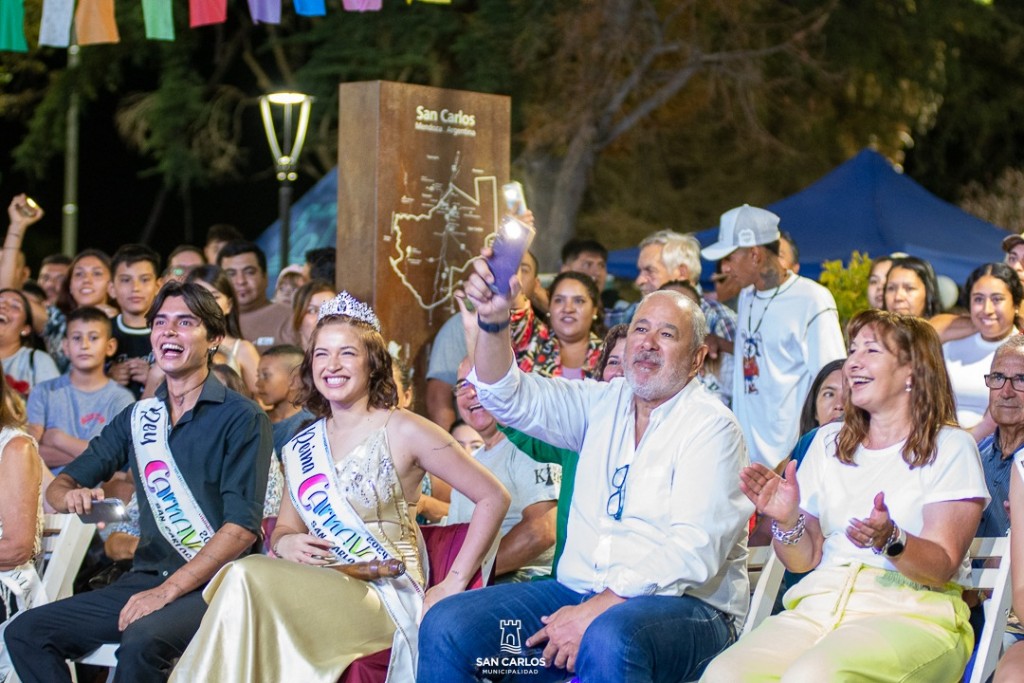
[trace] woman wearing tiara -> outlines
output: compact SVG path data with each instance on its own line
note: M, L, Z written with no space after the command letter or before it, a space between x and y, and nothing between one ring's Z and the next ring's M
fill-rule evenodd
M279 559L256 556L227 565L210 583L203 595L210 605L200 629L173 672L172 681L335 681L354 659L392 647L388 681L414 680L418 620L439 599L463 591L493 542L509 503L507 491L438 426L408 411L396 409L397 397L389 355L374 312L344 292L323 305L301 368L304 402L320 419L288 442L282 455L288 486L270 545ZM424 472L436 474L476 503L466 538L447 576L426 591L424 551L414 515ZM393 558L403 562L407 571L399 577L364 581L325 567Z

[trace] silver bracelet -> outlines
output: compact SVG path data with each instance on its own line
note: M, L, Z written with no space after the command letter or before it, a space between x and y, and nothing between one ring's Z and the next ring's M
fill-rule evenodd
M780 528L777 521L773 520L771 524L771 532L774 539L784 545L796 545L801 539L805 530L805 515L801 512L795 525L792 529L784 531Z

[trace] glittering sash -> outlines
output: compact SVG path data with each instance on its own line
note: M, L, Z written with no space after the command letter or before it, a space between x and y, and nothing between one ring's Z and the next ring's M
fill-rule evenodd
M303 520L311 534L330 543L332 555L345 563L364 562L374 559L386 560L394 557L371 532L349 502L340 483L327 438L325 420L321 419L300 432L283 447L282 457L288 491L295 509ZM369 583L376 591L396 627L386 681L415 681L418 624L424 597L423 588L407 573L398 578L373 580Z
M168 444L169 424L167 407L159 398L139 400L134 406L131 420L132 436L139 475L157 527L163 537L186 561L190 561L215 533L176 465Z

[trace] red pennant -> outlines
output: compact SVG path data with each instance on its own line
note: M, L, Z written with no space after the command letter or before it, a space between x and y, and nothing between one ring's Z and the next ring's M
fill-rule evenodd
M207 25L223 23L226 21L226 0L189 0L190 12L190 26L194 28Z

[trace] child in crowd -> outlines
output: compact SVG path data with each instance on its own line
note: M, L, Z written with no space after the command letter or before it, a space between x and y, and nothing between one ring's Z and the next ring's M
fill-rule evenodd
M109 376L119 384L128 388L137 400L142 396L152 362L152 349L150 339L150 329L146 323L146 316L159 288L160 258L158 254L143 245L127 244L118 249L111 261L113 278L108 287L109 295L116 300L121 312L114 319L113 338L117 340L117 357L109 368Z
M112 336L112 322L102 310L86 305L76 309L68 315L64 352L72 364L69 373L41 383L31 392L27 407L27 431L37 439L41 456L55 474L84 450L91 439L118 413L134 401L132 393L111 380L104 372L104 361L117 349L117 342Z
M259 361L256 389L257 397L266 408L272 425L275 452L280 454L284 445L296 434L305 423L314 419L313 414L303 408L295 402L301 389L301 383L298 373L298 368L303 359L303 351L297 346L285 344L274 346L265 351Z

